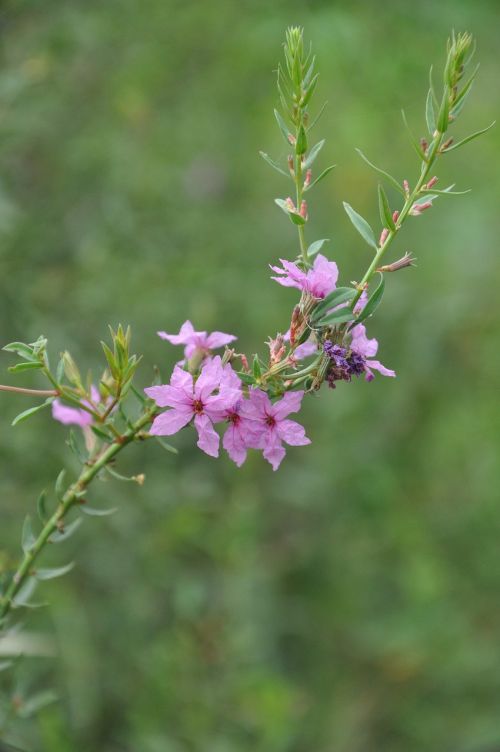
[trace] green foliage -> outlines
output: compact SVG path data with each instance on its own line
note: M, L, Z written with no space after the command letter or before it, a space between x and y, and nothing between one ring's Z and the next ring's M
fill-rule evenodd
M20 749L115 752L270 752L380 750L387 752L471 752L498 747L499 519L498 345L500 264L498 254L499 132L494 129L469 149L457 149L442 184L473 185L473 194L411 223L394 259L408 247L419 256L419 268L391 276L390 303L367 323L368 335L379 338L381 362L396 369L399 378L321 391L300 413L313 444L291 452L278 476L254 458L239 471L224 459L217 463L199 453L188 428L180 434L178 458L151 442L147 452L137 445L118 471L147 474L145 486L102 478L88 504L120 508L114 516L85 523L63 546L50 546L48 568L76 558L79 566L68 576L38 585L52 608L29 615L35 629L56 634L58 658L23 659L18 687L9 686L10 668L0 674L7 694L29 698L54 685L61 700L13 724L5 740ZM4 342L49 332L54 354L69 346L75 360L103 372L95 341L107 338L106 322L131 321L136 349L160 367L163 384L180 353L155 337L157 329L175 331L188 316L198 328L232 330L250 353L260 349L271 325L285 332L292 293L270 281L267 264L294 254L296 229L278 221L268 199L284 193L283 180L255 154L264 144L282 165L289 151L269 113L277 103L272 77L283 29L296 18L314 41L321 75L314 96L330 99L321 124L329 138L318 158L340 163L334 178L323 182L315 197L315 236L333 239L322 251L339 263L345 282L358 279L359 240L344 220L340 198L346 194L362 215L372 217L375 181L351 147L357 142L393 175L405 177L415 162L397 122L402 105L420 139L429 62L437 59L450 26L475 30L484 77L474 82L456 141L495 117L500 105L497 85L497 3L452 0L431 4L405 4L267 3L212 3L132 2L53 3L6 4L0 88L2 92L0 218L3 294L0 301ZM19 521L65 464L77 461L64 442L67 432L44 411L12 432L7 423L30 402L3 394L0 572L19 548ZM15 384L41 386L37 370L15 375ZM137 371L138 389L149 384L148 367ZM389 200L401 181L385 179Z

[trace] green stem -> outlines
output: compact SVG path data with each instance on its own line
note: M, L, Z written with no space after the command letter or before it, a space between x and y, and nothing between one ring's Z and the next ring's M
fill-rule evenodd
M395 230L390 231L385 241L378 250L358 286L359 289L350 306L353 310L363 291L374 275L383 257L404 223L408 215L411 208L415 202L428 178L430 170L434 163L438 153L444 134L437 132L432 143L428 159L422 162L421 171L420 176L415 187L406 200L397 220Z
M48 542L52 534L61 528L63 520L71 508L77 504L83 493L97 475L123 448L134 440L139 432L152 420L156 411L156 406L148 410L122 435L101 454L92 465L84 468L76 481L70 485L64 494L55 512L46 523L33 545L25 554L23 559L14 575L4 596L0 601L0 626L11 610L14 599L30 574L34 564Z

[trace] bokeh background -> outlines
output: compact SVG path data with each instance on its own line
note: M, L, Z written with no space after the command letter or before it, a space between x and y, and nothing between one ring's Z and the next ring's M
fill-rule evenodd
M500 749L500 633L499 232L499 128L441 161L440 184L474 189L468 196L439 200L434 210L408 224L393 257L410 249L418 258L418 268L391 277L383 306L369 330L381 340L380 357L399 377L344 385L307 400L301 415L313 445L291 450L277 474L256 454L239 471L225 456L217 462L197 451L191 429L177 435L178 458L155 446L132 448L119 462L121 472L147 474L144 488L113 481L95 485L92 503L121 508L112 518L90 519L50 560L79 562L72 574L39 589L51 607L28 616L27 628L53 636L58 657L22 660L12 687L20 698L53 687L61 699L27 720L15 719L6 738L25 749L67 752L485 752ZM303 24L316 49L321 76L315 103L330 102L315 133L327 139L319 164L338 163L337 169L310 196L309 240L330 236L329 255L339 263L345 281L360 277L370 254L341 210L346 199L377 226L376 177L355 154L356 145L396 175L413 180L417 165L399 116L403 106L415 131L422 136L429 64L441 68L448 31L467 29L477 35L480 75L456 131L459 137L486 125L499 115L498 35L500 8L495 0L344 2L301 0L143 0L4 2L1 7L0 124L0 301L2 342L48 336L53 354L67 347L84 367L101 368L100 344L109 324L131 323L136 350L145 354L138 379L147 386L154 362L167 374L179 353L155 336L158 329L175 332L187 317L200 329L234 331L247 354L263 349L267 336L285 328L295 295L270 281L268 263L295 255L295 230L272 201L288 192L285 180L258 158L259 148L280 159L287 153L271 112L277 101L274 74L286 25ZM21 520L64 465L74 469L64 429L43 412L12 430L9 421L28 405L25 398L1 395L1 556L4 566L18 556ZM34 388L42 384L28 375L15 381ZM3 381L11 359L2 355Z

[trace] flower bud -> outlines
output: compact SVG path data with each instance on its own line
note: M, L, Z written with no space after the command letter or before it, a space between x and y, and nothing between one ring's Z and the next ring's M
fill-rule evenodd
M379 247L383 246L386 241L389 234L389 230L387 228L383 228L379 239Z
M414 265L415 258L411 254L407 252L402 258L390 264L382 266L377 269L378 272L394 272L404 268L409 267Z

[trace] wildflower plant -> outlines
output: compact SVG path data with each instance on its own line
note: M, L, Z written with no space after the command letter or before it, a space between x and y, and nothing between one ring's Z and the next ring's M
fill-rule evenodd
M85 377L69 353L62 354L53 370L45 336L31 343L13 342L2 348L19 359L8 371L16 375L35 370L48 382L45 390L3 385L1 389L44 399L15 417L14 426L49 406L55 420L70 428L68 444L82 466L79 476L67 483L65 469L58 476L52 496L42 493L37 504L38 521L29 515L22 526L22 558L15 570L0 572L0 631L11 628L13 610L30 605L37 582L66 574L71 564L52 569L39 568L39 560L47 544L64 542L79 526L85 515L105 515L114 510L98 510L87 503L92 482L104 473L130 481L115 470L116 457L131 443L156 439L170 452L177 451L163 440L193 425L201 451L218 458L221 448L240 467L250 451L259 451L276 471L286 455L286 446L303 446L311 443L302 424L288 417L299 412L305 396L313 395L324 385L333 389L339 381L349 382L360 377L372 382L375 373L394 378L395 372L377 360L378 341L368 336L366 326L382 301L387 275L414 265L414 256L408 253L393 261L385 258L404 224L430 210L439 199L458 195L453 185L438 189L437 161L489 129L485 128L457 141L449 133L469 96L477 70L465 75L473 52L470 34L453 34L448 44L442 84L438 92L431 81L424 112L429 135L417 140L409 133L418 161L415 178L400 181L358 153L379 176L378 201L380 228L376 230L347 202L343 207L362 241L372 248L371 260L357 282L340 282L337 262L328 258L326 239L308 241L309 194L335 167L315 168L326 140L312 141L312 134L323 108L315 116L310 113L319 77L311 48L305 48L302 28L290 28L286 33L283 64L278 65L277 82L281 107L274 115L290 155L283 165L261 151L264 160L290 182L290 190L274 202L297 229L297 253L290 259L271 259L272 281L300 292L286 331L269 336L267 354L248 357L241 351L234 335L221 332L196 331L190 320L183 323L177 335L159 331L159 338L182 349L182 358L176 365L167 384L158 379L142 393L133 384L141 358L131 352L131 329L110 330L110 343L102 343L104 356L103 371L97 378ZM140 474L131 479L141 484L144 478Z

